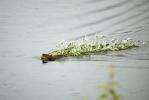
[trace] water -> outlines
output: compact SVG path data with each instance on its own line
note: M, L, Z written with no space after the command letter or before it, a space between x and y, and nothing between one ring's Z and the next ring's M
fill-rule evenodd
M149 71L149 47L148 45L137 48L117 52L113 52L103 55L94 55L79 57L72 57L64 58L60 60L43 64L38 58L42 54L54 49L57 43L63 40L73 40L81 38L85 36L92 36L98 33L99 34L111 35L120 38L130 37L135 40L144 41L148 44L149 40L149 36L148 32L149 28L149 4L148 0L98 0L81 0L77 1L73 0L64 0L60 1L50 0L1 0L0 3L0 70L0 100L71 100L81 100L85 95L91 100L96 100L100 93L99 85L107 80L107 76L106 69L109 64L114 64L117 71L118 69L117 78L121 83L122 87L119 92L124 96L125 100L148 100L149 96L148 94L149 90L149 77L148 79Z

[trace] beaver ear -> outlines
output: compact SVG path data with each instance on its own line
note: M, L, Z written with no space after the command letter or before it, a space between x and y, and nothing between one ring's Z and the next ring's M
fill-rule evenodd
M47 54L42 54L42 57L46 57L50 55Z

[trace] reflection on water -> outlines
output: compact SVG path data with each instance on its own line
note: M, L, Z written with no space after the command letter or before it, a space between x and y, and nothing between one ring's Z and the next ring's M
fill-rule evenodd
M77 1L73 0L64 0L60 1L48 0L1 0L0 3L0 100L42 100L40 99L49 100L80 100L81 96L87 95L91 100L95 100L99 93L95 91L99 84L105 81L106 77L105 71L105 67L110 64L114 64L119 71L118 77L124 88L120 91L127 100L148 100L149 85L149 77L148 79L149 72L148 68L149 62L149 44L148 46L149 36L148 32L149 28L149 0L81 0ZM101 55L90 55L79 57L70 57L61 59L57 61L48 63L43 65L40 61L35 58L43 53L54 49L57 43L62 40L76 40L86 36L93 36L97 34L103 34L120 38L125 38L129 37L137 41L145 41L147 44L134 49L108 53Z

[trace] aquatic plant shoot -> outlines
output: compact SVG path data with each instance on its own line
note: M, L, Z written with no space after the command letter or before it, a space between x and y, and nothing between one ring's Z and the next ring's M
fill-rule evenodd
M115 80L115 76L116 72L115 67L112 65L111 64L108 68L108 74L109 78L107 82L102 84L101 85L101 89L102 87L104 91L101 95L100 93L99 100L118 100L123 99L120 97L122 97L118 92L117 90L120 85L118 81Z
M125 39L118 39L111 37L109 37L101 35L96 35L95 37L89 38L84 37L83 39L66 42L63 42L58 45L56 50L52 51L50 51L50 52L46 54L42 54L41 59L44 62L42 63L46 63L48 61L54 61L63 57L74 56L80 56L92 54L97 54L106 53L112 51L117 51L129 49L137 47L139 47L138 43L129 38Z

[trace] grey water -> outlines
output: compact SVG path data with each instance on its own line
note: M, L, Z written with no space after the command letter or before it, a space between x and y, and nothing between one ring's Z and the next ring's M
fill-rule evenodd
M100 84L105 82L108 78L106 70L109 65L112 64L116 67L117 73L116 79L121 83L121 88L119 88L119 93L123 96L125 100L148 100L149 98L149 48L149 0L56 0L0 0L0 100L82 100L82 98L86 97L90 100L96 100L102 91L99 87ZM137 41L142 41L147 44L134 49L108 53L101 55L90 55L79 57L70 57L61 59L56 61L43 64L39 59L42 53L46 53L55 48L57 43L61 41L77 40L86 36L93 36L96 34L101 34L113 36L119 38L131 38Z

